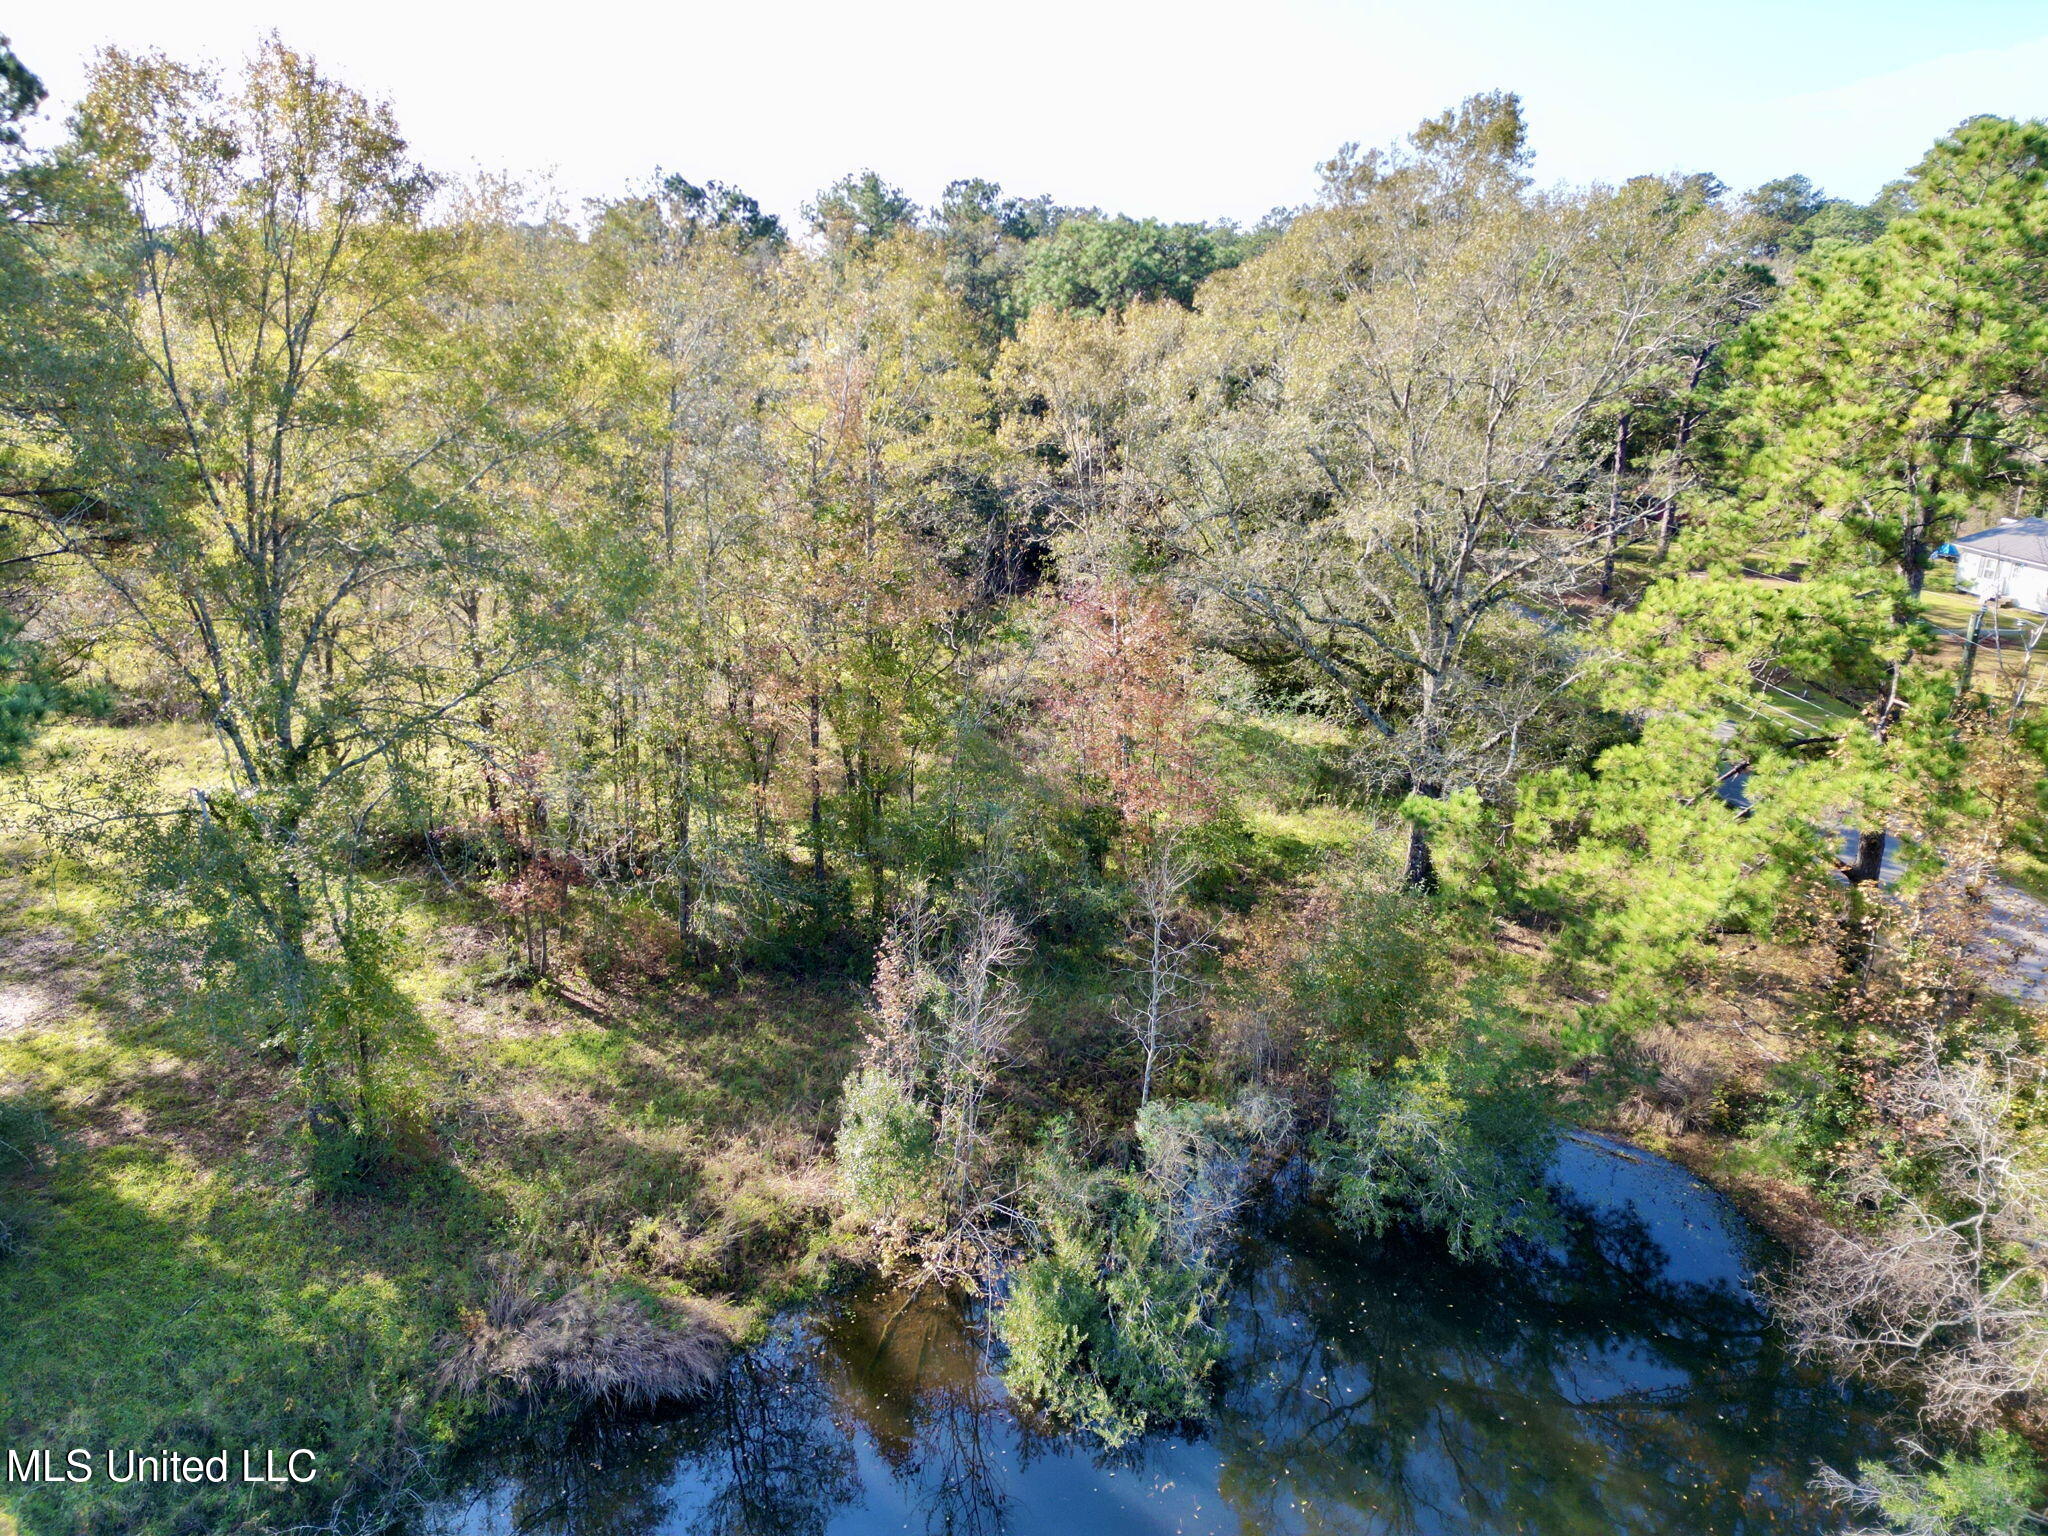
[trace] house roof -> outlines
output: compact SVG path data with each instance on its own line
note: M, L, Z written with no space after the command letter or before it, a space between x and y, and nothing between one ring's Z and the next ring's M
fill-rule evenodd
M2048 568L2048 521L2040 518L2008 520L1997 526L1959 538L1954 541L1960 551L2023 564Z

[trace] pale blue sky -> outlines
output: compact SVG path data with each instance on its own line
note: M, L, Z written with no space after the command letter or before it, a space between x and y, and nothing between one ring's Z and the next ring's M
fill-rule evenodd
M655 165L739 184L786 217L819 184L869 164L927 202L954 176L986 175L1015 192L1161 217L1256 216L1311 195L1315 164L1346 139L1382 143L1472 91L1503 86L1523 93L1542 179L1617 179L1640 171L1711 170L1738 187L1800 169L1837 194L1865 197L1909 164L1939 132L1973 111L2048 116L2048 0L1558 0L1242 0L1027 0L996 6L961 0L723 0L660 4L336 0L319 5L241 0L94 0L63 7L45 1L4 28L62 103L76 92L87 53L105 41L232 60L270 25L356 85L391 98L420 155L436 168L550 176L568 199L611 193Z

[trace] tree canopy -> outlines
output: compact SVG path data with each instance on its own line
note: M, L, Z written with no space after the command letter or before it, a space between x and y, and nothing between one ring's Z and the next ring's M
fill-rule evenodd
M1477 93L1386 146L1337 148L1313 201L1254 226L1108 214L962 176L929 208L870 168L819 190L792 229L736 185L659 168L572 212L501 180L430 175L394 112L272 35L237 69L109 47L50 145L23 131L44 87L0 39L0 757L15 882L106 954L64 1054L0 1017L0 1067L44 1086L90 1062L50 1103L91 1131L58 1168L0 1076L8 1197L43 1174L124 1190L106 1149L172 1125L180 1191L159 1249L216 1252L193 1210L276 1213L387 1320L353 1466L422 1467L518 1382L610 1380L561 1363L576 1328L697 1392L716 1379L715 1321L799 1293L848 1252L987 1290L1013 1393L1110 1444L1207 1410L1226 1342L1231 1234L1263 1178L1294 1167L1353 1236L1425 1232L1461 1263L1536 1263L1579 1217L1545 1187L1570 1124L1690 1137L1854 1212L1785 1306L1801 1347L1884 1369L1982 1441L1923 1473L1867 1467L1841 1497L1886 1512L1967 1484L2003 1510L2032 1474L1997 1429L2040 1406L2039 1024L2025 990L1999 1001L1987 933L2048 846L2034 655L2048 622L1957 586L1943 553L1967 532L2048 510L2048 124L1972 117L1868 205L1789 174L1739 196L1705 170L1582 186L1540 183L1520 97ZM433 1263L362 1274L369 1206Z

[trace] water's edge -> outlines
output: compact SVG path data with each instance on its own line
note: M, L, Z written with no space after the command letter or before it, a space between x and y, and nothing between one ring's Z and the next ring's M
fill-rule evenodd
M1456 1265L1426 1239L1360 1244L1338 1232L1314 1203L1297 1202L1251 1225L1230 1294L1228 1346L1209 1423L1150 1435L1114 1454L1011 1409L970 1305L931 1292L911 1297L881 1278L780 1319L765 1344L734 1361L720 1398L698 1410L654 1418L538 1428L472 1451L463 1494L442 1504L431 1524L450 1536L713 1532L725 1536L872 1536L910 1529L1041 1535L1439 1533L1443 1536L1696 1536L1823 1531L1832 1523L1808 1484L1817 1463L1840 1466L1883 1448L1882 1399L1793 1359L1757 1300L1755 1277L1778 1257L1731 1197L1670 1159L1597 1132L1574 1132L1560 1147L1556 1178L1574 1218L1562 1245L1490 1271Z

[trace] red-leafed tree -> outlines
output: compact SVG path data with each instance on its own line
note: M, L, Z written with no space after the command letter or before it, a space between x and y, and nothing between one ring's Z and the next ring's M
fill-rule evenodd
M1188 835L1216 814L1220 789L1203 762L1199 738L1207 716L1195 691L1193 650L1160 589L1120 581L1089 584L1068 594L1061 614L1060 681L1049 702L1065 750L1082 782L1117 811L1133 898L1130 940L1136 953L1133 995L1119 1006L1119 1016L1143 1054L1141 1105L1148 1100L1159 1066L1180 1048L1196 1009L1194 967L1210 946L1212 928L1191 911L1186 896L1199 870Z
M1193 652L1162 591L1122 581L1088 584L1067 594L1060 613L1059 682L1049 701L1065 747L1080 775L1116 809L1128 834L1142 839L1183 830L1211 816L1217 788L1202 764L1197 738L1206 717L1193 691Z

